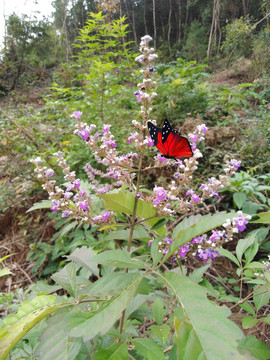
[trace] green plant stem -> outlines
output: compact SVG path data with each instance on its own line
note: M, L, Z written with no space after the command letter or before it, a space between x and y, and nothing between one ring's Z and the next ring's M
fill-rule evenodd
M133 236L134 228L136 224L136 213L138 201L138 196L141 179L142 167L143 152L141 152L140 157L139 169L135 194L134 206L130 228L129 236L128 240L127 251L130 252ZM123 310L121 316L119 326L119 331L122 335L123 329L125 313L125 310ZM125 269L126 274L127 273L129 269ZM118 337L117 342L120 342L120 340Z

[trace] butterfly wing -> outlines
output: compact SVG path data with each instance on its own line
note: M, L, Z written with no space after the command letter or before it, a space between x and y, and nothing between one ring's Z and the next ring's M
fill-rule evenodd
M181 134L176 130L172 128L168 120L166 118L162 128L159 128L150 122L148 122L148 127L151 138L154 144L163 155L168 158L177 158L192 157L193 153L190 145L187 139L181 136Z

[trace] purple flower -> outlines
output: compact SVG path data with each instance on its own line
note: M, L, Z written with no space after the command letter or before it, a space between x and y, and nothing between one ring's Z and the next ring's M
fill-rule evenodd
M86 191L85 190L81 190L79 194L80 194L81 197L84 197L86 195Z
M241 232L245 230L246 229L246 225L248 222L244 217L241 217L237 218L233 220L237 229Z
M64 198L66 199L70 199L73 195L73 193L71 192L67 192L67 190L64 194Z
M166 255L167 254L169 250L166 248L163 250L163 255Z
M199 259L203 260L203 261L205 264L208 259L214 260L217 255L218 255L218 251L215 251L211 249L207 249L203 250L201 249L197 251L196 257Z
M66 191L67 192L68 192L74 188L74 186L75 185L71 184L67 186Z
M173 240L167 237L163 239L163 241L171 245L173 242Z
M167 198L167 194L166 190L162 187L155 187L154 190L154 195L156 196L156 200L155 198L153 202L156 206L157 205L163 200L166 200Z
M148 243L148 247L150 247L152 244L154 240L155 239L151 239Z
M235 160L237 159L232 159L231 161L230 159L230 163L237 171L240 166L241 162L242 161Z
M147 145L150 147L154 146L154 143L150 137L147 137L146 139L147 141Z
M70 211L66 210L62 213L62 218L66 220L69 215L70 215Z
M128 139L129 144L131 144L133 139L134 140L137 138L138 134L137 132L133 132L135 133L131 133L131 135Z
M87 141L89 137L88 131L86 129L82 129L79 133L78 131L78 135L80 135L81 136L83 140Z
M87 201L83 201L79 202L79 205L81 209L85 211L88 210L88 205Z
M106 212L105 210L102 214L102 221L104 222L111 216L111 212L106 210Z
M52 177L54 175L54 171L51 169L47 169L45 173L45 176L48 177Z
M191 243L201 243L205 240L203 236L197 236L191 240Z
M152 71L153 73L154 69L153 67L149 65L148 68L151 73Z
M51 206L51 210L54 212L57 212L59 210L58 207L60 204L61 203L57 200L53 200L53 202Z
M80 187L80 180L78 179L76 179L73 183L74 186L76 187Z
M197 135L195 134L190 134L189 137L190 141L195 142L197 141Z
M159 154L158 153L157 157L159 161L163 163L166 162L166 158L162 156Z
M140 93L139 91L135 91L134 94L136 97L138 102L142 101L141 100ZM136 59L135 60L136 62Z
M179 255L181 258L185 257L187 253L189 250L189 245L187 244L183 244L185 245L179 246Z
M103 127L103 132L105 133L109 131L111 126L112 125L105 124Z
M72 116L78 120L79 120L82 114L82 112L78 111L74 111Z
M196 203L199 202L200 198L198 195L194 194L194 196L193 194L191 198L192 200L192 201Z
M223 237L223 232L215 230L212 230L212 234L209 238L209 239L211 242L215 242L219 240L220 240L221 237Z

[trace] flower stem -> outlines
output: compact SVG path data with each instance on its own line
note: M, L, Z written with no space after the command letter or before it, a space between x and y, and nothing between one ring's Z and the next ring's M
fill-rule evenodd
M129 234L127 249L128 252L130 252L133 236L134 228L136 224L136 215L138 200L138 196L141 179L142 167L143 152L141 152L140 157L139 170L137 180L135 195L134 205L132 217ZM122 335L123 329L125 313L125 310L123 310L121 316L119 326L119 331ZM127 274L128 270L126 267L125 271ZM117 342L120 342L120 340L118 337Z

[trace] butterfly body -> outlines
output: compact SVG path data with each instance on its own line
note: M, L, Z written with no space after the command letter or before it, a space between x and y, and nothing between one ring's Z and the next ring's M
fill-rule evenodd
M188 158L193 156L193 154L189 141L184 137L176 130L172 128L168 120L166 118L162 128L159 128L149 121L148 122L148 127L151 138L154 144L161 153L165 158L172 158L176 159L181 158Z

